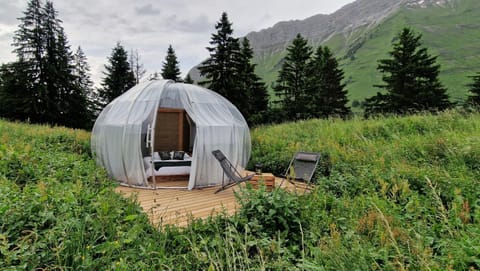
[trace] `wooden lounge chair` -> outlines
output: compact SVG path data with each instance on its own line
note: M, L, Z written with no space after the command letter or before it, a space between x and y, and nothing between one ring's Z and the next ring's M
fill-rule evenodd
M315 171L321 157L319 153L307 152L297 152L292 159L285 173L282 177L287 180L293 184L293 180L300 181L310 184L311 180L314 175Z
M217 160L218 160L223 170L222 185L222 187L218 189L215 193L217 193L235 185L239 184L246 181L250 180L255 174L248 175L244 177L240 174L236 168L226 157L220 150L216 150L212 151L212 153ZM229 180L228 184L224 184L225 176L226 175Z

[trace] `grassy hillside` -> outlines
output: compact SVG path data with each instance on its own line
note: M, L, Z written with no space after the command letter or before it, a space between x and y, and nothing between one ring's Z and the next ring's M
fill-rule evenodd
M480 34L480 1L474 0L460 0L455 2L449 8L435 7L420 9L411 9L403 8L373 29L361 28L352 33L334 36L324 44L330 46L339 59L344 70L350 101L356 100L360 101L375 94L379 90L371 87L381 82L381 77L376 70L378 60L387 57L392 47L391 42L401 28L408 26L423 34L424 46L428 47L431 54L438 55L438 62L442 67L441 80L448 89L453 101L463 100L467 94L466 84L470 82L468 76L473 75L480 70L478 66L480 62L480 46L478 46L478 38ZM254 60L258 63L257 70L258 74L268 82L274 81L280 66L278 61L285 53L275 53L271 57Z
M480 270L480 136L480 114L464 115L452 111L436 116L427 115L402 118L386 118L364 121L315 120L258 128L252 131L253 153L251 165L261 161L270 172L282 172L296 150L321 151L324 155L321 168L330 167L331 177L316 176L316 190L305 196L289 194L280 190L272 192L246 190L238 195L242 209L233 217L222 216L205 221L195 221L186 229L171 227L157 229L150 225L138 205L114 193L115 185L89 156L89 134L81 131L0 121L0 270L66 269L103 270L428 270Z

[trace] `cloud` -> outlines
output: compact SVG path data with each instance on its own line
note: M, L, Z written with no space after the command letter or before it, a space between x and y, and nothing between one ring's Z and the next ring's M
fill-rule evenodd
M301 0L302 4L290 1L266 0L262 1L254 0L235 1L225 0L205 0L201 1L183 0L139 0L135 1L127 0L52 0L65 29L71 48L75 48L80 45L84 51L90 64L94 81L99 84L102 77L103 66L118 40L128 50L137 48L148 73L160 70L169 44L173 45L180 63L180 67L184 74L192 67L208 57L207 47L212 34L216 31L214 27L222 12L226 11L233 26L235 36L239 36L268 27L281 20L300 19L322 12L329 12L352 0L329 1L325 0ZM27 5L27 0L0 0L0 64L13 60L16 56L10 52L14 49L11 45L13 33L18 27L18 17L22 17Z
M192 19L186 19L189 17L183 17L180 19L177 15L169 16L166 22L167 28L176 31L190 33L195 33L208 31L213 30L214 22L210 22L206 15L202 15L195 17Z
M24 15L25 14L21 13L16 12L21 9L18 2L16 1L7 1L1 0L0 3L1 8L0 9L0 23L7 24L16 24L18 23L17 18L19 17L23 17Z
M158 15L160 14L160 10L155 8L152 4L147 4L139 7L135 7L135 13L139 15L148 15L152 16L154 15Z

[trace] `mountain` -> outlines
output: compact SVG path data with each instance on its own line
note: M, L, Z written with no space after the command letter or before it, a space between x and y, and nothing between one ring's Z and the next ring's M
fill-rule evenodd
M405 26L410 27L423 35L423 45L428 47L431 54L438 56L438 63L442 65L440 78L448 89L452 99L456 101L463 100L467 94L466 84L470 81L469 76L480 70L480 1L476 0L358 0L329 15L317 15L301 20L280 22L269 28L256 32L252 32L247 35L255 52L254 61L257 65L257 73L269 84L275 81L287 48L298 32L307 38L313 46L326 45L330 47L339 60L341 66L344 70L350 101L361 101L380 90L372 86L381 82L381 76L376 69L378 60L388 57L388 53L392 48L392 42L400 30ZM193 75L198 78L197 74L192 69Z

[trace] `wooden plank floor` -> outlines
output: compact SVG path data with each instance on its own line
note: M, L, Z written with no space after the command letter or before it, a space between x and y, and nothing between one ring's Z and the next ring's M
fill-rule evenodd
M153 190L143 189L121 186L119 186L116 191L128 198L135 199L148 215L151 222L155 225L175 224L179 226L186 226L190 217L197 218L206 218L221 212L225 212L230 215L235 213L238 207L235 197L234 191L239 189L238 185L215 194L214 192L220 187L214 187L190 190L182 189L159 189ZM296 183L295 186L288 182L284 181L281 187L287 190L305 192L305 183ZM177 181L173 183L162 184L166 186L172 186L187 187L187 181ZM282 183L282 179L276 178L276 185L278 186Z

